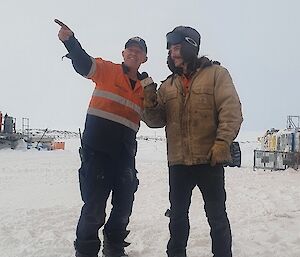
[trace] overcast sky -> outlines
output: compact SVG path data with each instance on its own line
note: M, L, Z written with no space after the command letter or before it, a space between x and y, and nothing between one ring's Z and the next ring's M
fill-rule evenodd
M136 0L120 1L100 1L51 0L47 1L33 0L22 1L10 0L1 2L0 15L1 40L0 55L0 111L17 118L17 128L21 128L22 117L29 117L31 128L42 128L61 129L77 131L79 127L83 128L85 116L93 86L92 82L75 73L69 60L60 60L66 51L57 37L59 26L52 21L56 18L62 20L72 29L86 51L94 57L98 56L117 63L123 62L121 53L128 38L141 35L146 41L148 46L148 62L141 66L141 71L147 71L158 83L171 73L166 66L167 49L164 35L178 25L187 25L196 28L202 36L200 55L206 55L211 59L220 61L231 73L242 103L244 119L242 131L263 131L272 127L285 128L287 115L300 115L299 101L300 93L299 81L300 71L299 58L300 36L299 32L300 22L300 0L294 0L214 0L196 0L174 1L164 0L141 1Z

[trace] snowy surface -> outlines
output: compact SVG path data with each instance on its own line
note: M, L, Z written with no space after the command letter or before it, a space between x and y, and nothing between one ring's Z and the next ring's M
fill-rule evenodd
M80 164L78 154L79 138L68 138L66 142L66 149L54 151L37 151L36 149L0 150L0 257L69 257L74 256L73 242L75 234L75 230L82 203L79 192L77 171ZM253 149L259 146L254 140L247 140L247 136L242 134L240 143L242 152L242 168L226 168L227 208L233 235L233 256L238 257L300 257L300 171L290 170L273 172L260 170L253 171ZM168 218L164 217L165 210L169 207L168 198L168 184L165 142L163 138L163 130L145 130L141 129L140 138L149 137L149 139L138 139L139 147L137 157L137 166L140 183L136 198L129 228L131 232L127 240L133 243L127 248L130 257L165 257L165 250L168 237ZM189 257L211 257L211 243L208 226L203 209L203 201L199 191L195 188L190 211L191 228L187 251ZM111 206L108 200L107 212Z

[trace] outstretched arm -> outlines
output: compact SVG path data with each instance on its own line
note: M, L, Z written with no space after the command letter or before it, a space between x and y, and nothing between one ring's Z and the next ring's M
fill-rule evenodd
M91 75L92 64L92 60L91 56L89 56L81 46L79 42L74 36L74 34L72 30L65 24L59 20L55 18L54 22L58 24L61 27L58 34L58 37L62 42L68 51L68 54L65 56L72 60L73 68L74 66L75 71L81 75L86 77Z

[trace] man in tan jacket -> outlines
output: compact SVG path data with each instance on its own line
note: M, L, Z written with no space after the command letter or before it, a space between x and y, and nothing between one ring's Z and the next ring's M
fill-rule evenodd
M211 229L210 233L212 240L212 251L215 257L232 257L231 249L232 241L230 225L227 216L225 203L226 197L224 182L224 169L222 164L231 159L230 150L230 145L238 134L242 120L241 105L231 77L228 71L217 62L213 62L205 57L198 58L200 43L200 34L192 27L179 26L167 34L168 66L172 73L162 84L156 93L155 84L145 86L144 91L144 120L149 127L157 128L165 126L167 141L167 148L169 172L170 225L169 223L170 237L167 247L168 257L186 257L186 249L189 232L189 221L188 214L193 189L197 186L202 193L206 215Z

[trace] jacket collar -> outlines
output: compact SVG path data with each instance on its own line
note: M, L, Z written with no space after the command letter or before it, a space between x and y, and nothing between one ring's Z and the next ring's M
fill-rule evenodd
M128 74L129 71L129 67L124 64L126 63L122 62L122 67L124 74ZM138 80L139 80L143 79L141 77L141 72L140 74L137 70L137 76Z

